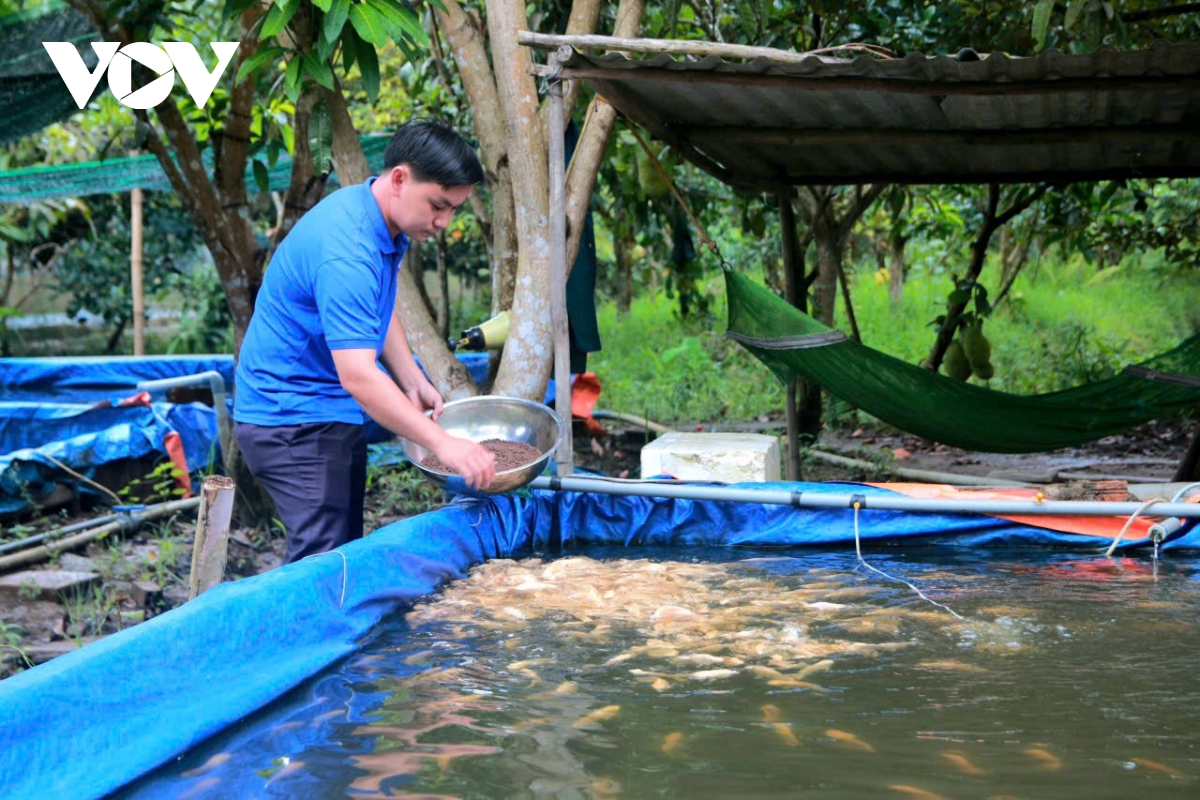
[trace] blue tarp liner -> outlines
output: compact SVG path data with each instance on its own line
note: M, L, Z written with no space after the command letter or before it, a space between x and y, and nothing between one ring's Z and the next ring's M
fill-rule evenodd
M460 500L448 508L400 521L343 548L255 577L221 585L184 606L0 683L0 770L8 796L92 798L113 791L274 700L357 648L360 640L383 617L487 559L526 551L590 545L825 546L853 547L852 512L714 502L534 492L532 497L505 496L480 500ZM860 536L865 543L1043 543L1095 546L1092 540L1026 527L998 519L965 515L921 515L871 510L860 514ZM747 484L740 487L832 493L891 494L876 487L842 484ZM1200 547L1200 536L1190 533L1172 547ZM146 796L178 797L178 787L164 786Z
M9 358L0 360L0 390L5 400L29 399L40 400L52 399L62 402L79 402L129 395L139 382L186 376L208 371L220 372L228 387L234 386L234 361L231 355L105 357L39 358Z
M221 464L216 413L211 407L200 403L177 404L159 401L147 407L97 408L104 400L114 404L136 393L138 382L188 376L207 371L220 372L230 393L226 406L232 420L232 391L234 387L234 359L228 355L48 358L13 358L0 360L0 514L18 513L28 507L30 497L38 498L69 479L49 456L92 478L97 467L121 459L138 459L156 451L166 458L162 437L171 430L179 433L190 470L208 472ZM486 379L487 353L459 353L458 357L476 382ZM367 426L368 440L373 443L388 442L394 435L370 421ZM396 462L398 450L374 453L372 464ZM552 381L545 402L553 402L554 392Z

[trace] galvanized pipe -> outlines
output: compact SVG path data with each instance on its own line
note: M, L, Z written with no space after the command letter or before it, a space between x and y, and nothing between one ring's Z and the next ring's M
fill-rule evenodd
M218 371L211 370L184 376L140 382L136 385L138 389L149 392L165 391L174 388L201 386L207 385L212 392L218 424L218 435L222 453L226 468L230 466L228 462L233 446L233 433L226 407L226 386L223 376Z
M110 514L105 516L68 525L25 538L0 544L0 554L34 545L44 541L77 531L98 526L112 521L117 518L118 514Z
M530 483L530 488L555 491L588 492L617 495L778 505L806 508L851 509L856 505L863 510L884 510L920 513L967 513L1013 516L1125 516L1136 513L1143 504L1131 502L1081 501L1017 501L929 499L849 493L841 494L777 490L752 490L720 486L636 480L632 481L608 478L540 476ZM1141 514L1166 517L1200 518L1200 503L1179 503L1159 502L1146 507Z

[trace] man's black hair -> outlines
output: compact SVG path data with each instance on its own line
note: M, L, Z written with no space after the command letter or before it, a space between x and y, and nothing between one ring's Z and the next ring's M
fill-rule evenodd
M417 119L401 125L384 151L384 171L402 164L409 165L416 179L420 181L434 182L447 187L479 184L484 180L484 171L474 150L458 133L446 126L430 120Z

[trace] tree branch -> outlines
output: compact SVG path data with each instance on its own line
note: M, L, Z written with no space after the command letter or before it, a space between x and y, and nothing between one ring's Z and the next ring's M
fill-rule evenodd
M594 189L599 170L616 118L616 110L597 96L590 104L580 136L566 176L566 211L568 218L568 231L567 260L568 270L572 269L578 254L584 226L584 221ZM620 0L613 36L632 37L637 35L645 5L644 0Z
M1173 6L1129 12L1119 15L1125 23L1145 21L1200 11L1200 3L1186 3Z

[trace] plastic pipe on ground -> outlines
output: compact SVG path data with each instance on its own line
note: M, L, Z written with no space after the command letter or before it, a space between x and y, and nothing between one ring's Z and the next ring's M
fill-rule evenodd
M610 478L558 477L541 476L530 482L530 488L556 491L593 492L605 494L795 506L805 508L853 508L856 503L862 510L887 510L920 513L969 513L995 515L1052 516L1126 516L1137 512L1144 504L1131 502L1086 501L1013 501L928 499L856 494L822 494L774 490L760 490L649 481L624 481ZM1141 510L1142 515L1200 518L1200 504L1159 502Z
M174 513L190 510L199 506L200 497L148 506L141 511L129 514L122 514L114 521L66 538L0 558L0 572L13 567L36 562L48 557L54 552L72 549L107 534L125 530L134 530L144 522Z
M58 528L25 538L11 542L0 544L0 553L9 552L38 544L48 539L53 539L66 534L104 524L117 518L117 514L111 514L94 519L88 520Z

